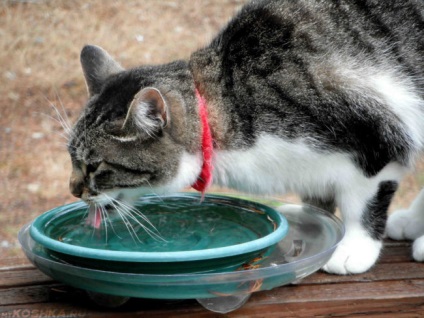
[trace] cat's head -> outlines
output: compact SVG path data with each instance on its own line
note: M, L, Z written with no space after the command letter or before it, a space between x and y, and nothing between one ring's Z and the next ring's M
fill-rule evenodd
M196 100L193 93L194 88L190 73L185 62L177 62L160 66L148 66L125 70L104 50L95 46L85 46L81 53L81 62L89 94L89 99L70 136L68 147L72 162L73 169L70 181L71 193L89 203L109 204L108 200L123 200L130 201L143 194L175 191L191 185L196 179L200 171L201 161L198 151L200 147L199 124L196 113Z

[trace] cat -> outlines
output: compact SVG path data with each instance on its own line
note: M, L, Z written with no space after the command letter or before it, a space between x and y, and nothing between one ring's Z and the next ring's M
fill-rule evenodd
M379 256L385 231L388 207L402 177L411 170L424 147L424 2L417 0L295 0L264 0L247 3L207 46L194 52L188 60L175 61L162 65L141 66L126 70L103 49L89 44L81 50L81 61L89 95L89 99L71 134L68 146L73 168L70 184L71 193L92 205L106 206L112 202L130 202L145 193L167 194L191 186L205 193L211 183L254 194L279 195L289 192L297 193L304 202L333 212L338 206L347 232L332 257L323 269L329 273L345 274L365 272L375 264ZM424 193L410 210L396 213L388 220L388 234L394 238L418 238L413 246L415 259L424 261Z

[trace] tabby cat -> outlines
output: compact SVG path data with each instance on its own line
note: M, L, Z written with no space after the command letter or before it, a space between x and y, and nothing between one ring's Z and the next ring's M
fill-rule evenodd
M148 193L165 194L193 185L203 193L211 183L252 193L278 195L290 192L297 193L304 202L332 211L339 207L346 229L345 237L324 269L329 272L343 274L365 272L378 260L386 225L387 209L401 179L413 166L424 145L424 3L420 0L262 0L246 4L209 45L193 53L188 60L175 61L165 65L143 66L125 70L104 50L95 46L85 46L81 53L81 60L90 98L71 134L68 147L73 165L70 187L72 193L92 205L105 206L116 201L130 203L140 195ZM424 193L408 210L396 213L388 221L388 234L392 237L417 239L413 248L415 260L424 261Z

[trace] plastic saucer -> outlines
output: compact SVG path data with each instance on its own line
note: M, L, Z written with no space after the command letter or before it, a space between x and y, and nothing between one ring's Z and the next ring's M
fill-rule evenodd
M30 235L35 241L49 250L51 255L68 263L88 268L126 272L167 274L233 270L243 265L248 265L271 252L272 248L287 234L288 224L284 216L268 205L228 196L208 195L201 202L200 195L191 193L167 196L145 196L135 203L136 210L129 214L127 209L119 214L111 211L111 216L104 219L101 228L95 229L85 222L88 207L82 201L53 209L35 219L30 228Z
M328 261L344 234L344 229L341 221L331 214L310 206L284 204L280 201L275 199L260 199L261 203L277 209L287 218L289 225L289 231L286 237L277 244L271 253L253 266L229 272L170 274L145 274L114 271L104 271L68 264L63 260L53 257L47 249L33 240L29 234L30 225L23 227L19 234L19 239L23 249L30 261L43 272L53 278L66 284L93 292L125 297L133 297L167 299L196 299L207 308L214 311L225 312L235 309L247 300L251 293L263 290L267 290L293 282L312 274L319 269Z

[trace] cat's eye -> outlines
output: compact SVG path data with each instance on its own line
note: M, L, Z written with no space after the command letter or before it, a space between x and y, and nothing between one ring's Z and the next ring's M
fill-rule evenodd
M91 173L95 172L99 166L101 164L99 163L92 163L88 164L83 164L83 171L84 175L88 176Z

